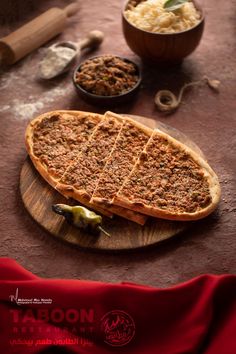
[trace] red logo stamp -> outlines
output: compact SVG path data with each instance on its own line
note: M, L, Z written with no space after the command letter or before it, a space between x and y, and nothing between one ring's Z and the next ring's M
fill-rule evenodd
M107 313L102 317L101 322L101 327L104 337L104 342L112 346L122 346L127 345L131 341L134 336L135 332L135 325L134 321L130 315L123 311L119 310L115 310Z

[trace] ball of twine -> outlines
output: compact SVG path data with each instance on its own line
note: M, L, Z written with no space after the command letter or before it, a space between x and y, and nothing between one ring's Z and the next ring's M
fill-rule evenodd
M175 110L180 106L182 98L184 92L188 87L202 85L200 84L207 83L209 87L213 90L217 92L219 92L219 88L220 82L219 80L211 80L206 76L204 76L201 80L188 83L184 84L180 90L179 95L177 96L172 92L169 90L159 90L155 96L154 100L157 107L160 111L167 113L173 112Z

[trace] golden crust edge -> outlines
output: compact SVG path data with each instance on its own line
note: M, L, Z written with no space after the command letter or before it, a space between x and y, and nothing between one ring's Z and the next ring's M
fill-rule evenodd
M80 192L82 191L79 192L72 186L65 185L59 182L58 182L55 189L61 194L67 198L72 198L77 201L86 206L94 210L99 212L108 217L112 218L113 215L112 212L111 212L105 208L100 207L91 203L90 203L88 195L86 191Z
M137 211L131 210L132 209L126 207L122 207L118 205L110 204L108 204L107 200L103 198L99 198L97 197L95 198L91 198L90 201L94 204L92 205L98 206L102 204L106 206L106 210L108 210L117 215L122 217L126 219L137 223L143 226L146 223L148 216L141 213Z

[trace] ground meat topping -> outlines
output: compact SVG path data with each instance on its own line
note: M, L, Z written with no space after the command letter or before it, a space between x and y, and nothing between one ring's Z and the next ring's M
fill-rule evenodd
M95 58L86 60L84 64L81 65L79 70L76 75L76 79L75 82L81 86L86 91L96 95L107 96L112 96L119 95L128 91L136 85L138 81L138 70L136 66L131 62L127 60L114 56L110 55L105 55Z
M131 171L136 159L146 144L149 138L149 136L130 122L126 122L123 126L111 155L108 160L104 170L100 177L99 182L93 195L93 198L99 197L100 198L106 199L107 202L111 202L123 183L125 178L128 176Z
M211 203L211 197L208 182L202 171L200 166L185 152L177 147L159 134L155 133L146 147L146 152L141 154L138 164L132 173L129 179L119 193L120 196L126 198L135 203L142 203L154 208L165 209L174 213L180 213L184 212L193 213L206 207Z
M88 144L82 151L77 158L74 164L68 168L65 174L60 181L60 183L72 185L78 190L85 190L88 195L92 196L94 190L97 182L102 171L106 163L106 160L110 153L117 137L118 134L123 124L114 119L109 118L100 123Z
M69 164L73 161L80 151L83 145L87 142L90 135L99 121L92 116L85 114L81 117L74 116L70 114L55 114L45 118L34 127L33 136L33 152L48 169L48 172L57 178L61 177Z

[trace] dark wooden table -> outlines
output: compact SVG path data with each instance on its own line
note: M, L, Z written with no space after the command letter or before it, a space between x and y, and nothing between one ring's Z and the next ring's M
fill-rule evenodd
M179 66L164 69L157 66L143 65L144 80L140 93L133 103L113 108L116 112L142 115L157 119L182 131L200 146L219 176L222 188L222 201L217 211L206 219L198 222L190 229L182 234L151 249L127 254L108 254L85 252L55 240L34 222L23 207L19 191L19 175L26 153L24 146L24 131L29 119L41 113L56 109L76 109L103 112L107 109L88 105L78 98L71 82L71 73L53 81L43 84L37 80L36 75L38 63L43 54L43 48L36 51L6 71L1 70L0 87L0 221L0 256L12 257L37 275L47 277L82 278L115 282L120 281L129 281L165 287L204 273L236 273L235 248L236 244L235 231L236 222L235 183L235 175L236 163L235 159L236 105L236 52L235 39L236 27L235 16L236 0L230 0L226 2L210 0L204 1L206 16L206 25L202 41L197 50ZM92 29L103 30L107 38L99 51L93 53L112 53L126 56L139 62L138 58L128 48L123 37L121 27L121 1L99 1L91 0L87 2L81 2L81 9L77 15L69 20L70 24L59 39L63 39L76 41ZM9 1L2 0L0 12L0 35L4 36L20 25L53 5L65 6L69 1L24 1ZM157 89L170 89L177 93L183 83L200 79L205 75L221 81L220 94L214 94L206 85L189 90L184 97L184 102L177 112L167 117L157 111L153 101ZM84 58L90 56L92 53L85 53Z

